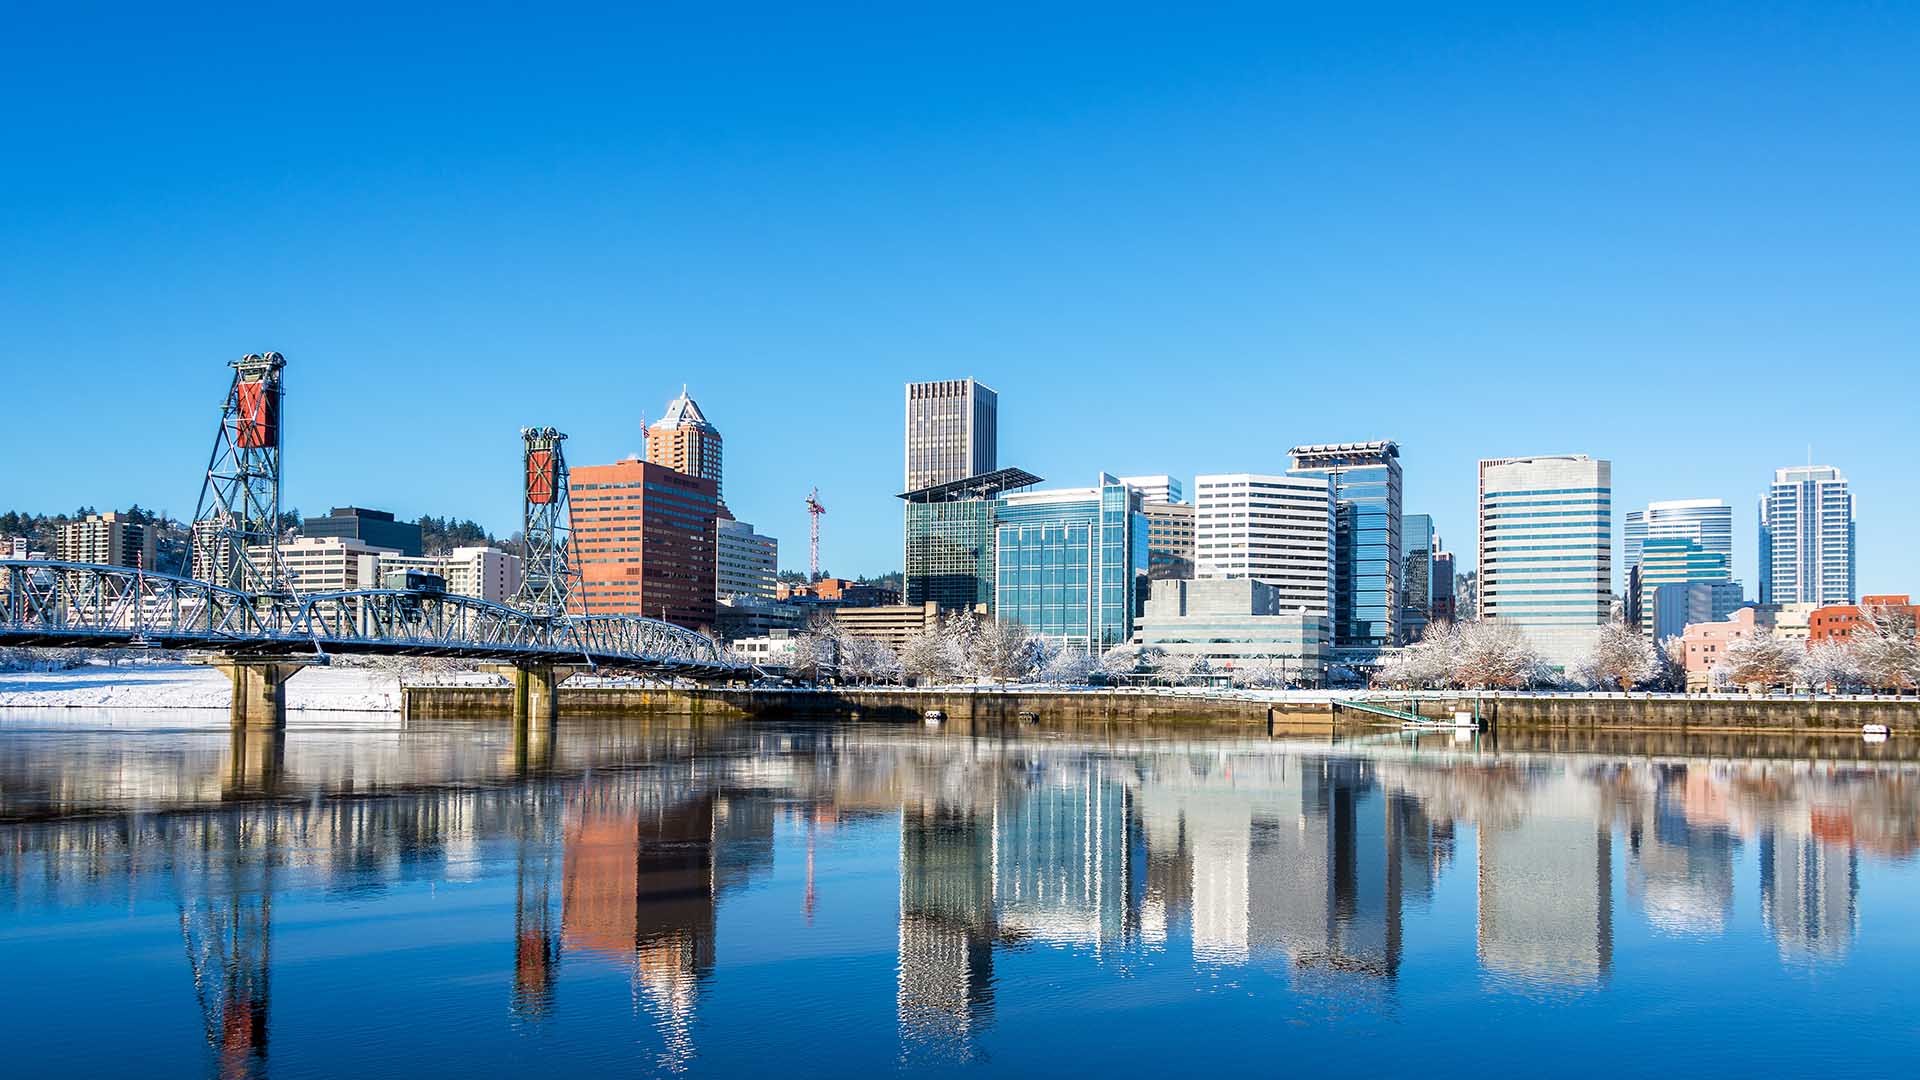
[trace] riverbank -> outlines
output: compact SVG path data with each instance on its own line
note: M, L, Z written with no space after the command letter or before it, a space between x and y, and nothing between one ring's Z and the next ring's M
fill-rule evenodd
M217 669L171 661L111 665L95 663L57 671L0 671L0 708L93 709L211 709L225 711L231 706L232 686L228 676ZM398 712L402 702L399 679L389 672L368 668L313 667L303 671L288 682L288 709L348 712Z

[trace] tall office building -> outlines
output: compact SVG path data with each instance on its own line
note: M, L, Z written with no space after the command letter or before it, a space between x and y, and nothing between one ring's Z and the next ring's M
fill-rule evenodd
M1855 505L1845 476L1831 465L1779 468L1759 508L1760 601L1764 604L1812 603L1822 605L1851 603L1856 595L1855 560Z
M772 602L776 597L778 540L757 533L751 524L723 517L716 521L716 599L748 598Z
M1433 610L1436 580L1434 575L1436 540L1430 514L1404 515L1402 529L1404 551L1400 581L1401 596L1398 632L1400 644L1413 643L1421 638L1429 622L1436 617Z
M1571 671L1589 655L1611 613L1611 464L1582 454L1481 460L1479 464L1478 617L1511 623L1520 629L1549 665Z
M905 390L905 487L910 492L993 472L997 467L997 392L973 379L907 383Z
M1432 600L1430 620L1434 622L1452 622L1458 620L1461 605L1456 591L1457 583L1456 557L1436 538L1432 562Z
M1623 570L1630 570L1641 565L1641 553L1647 540L1660 538L1680 538L1695 541L1703 551L1727 556L1730 569L1732 554L1732 508L1719 499L1691 499L1653 502L1644 509L1628 512L1623 523Z
M711 481L717 498L723 500L723 442L720 432L705 416L683 387L681 394L669 403L661 419L646 429L647 461Z
M1389 439L1366 442L1298 446L1289 451L1294 461L1288 475L1325 478L1329 483L1337 513L1334 558L1334 609L1332 616L1335 650L1343 663L1370 664L1380 649L1398 643L1397 629L1402 551L1401 471L1397 444Z
M1018 469L1004 469L905 492L899 496L907 503L903 568L905 604L915 606L933 603L943 610L972 609L981 605L993 606L996 571L995 514L999 495L1041 482L1039 477Z
M1332 486L1325 478L1310 476L1273 476L1243 473L1202 475L1195 478L1195 577L1201 579L1252 578L1277 587L1282 610L1331 618L1334 601L1333 555L1335 546Z
M61 561L116 566L155 568L156 539L152 528L116 512L88 515L83 518L60 525L55 537L55 558Z
M1732 613L1743 599L1740 585L1732 580L1729 554L1707 550L1699 540L1681 536L1659 536L1645 539L1631 577L1629 621L1657 639L1681 634L1690 622L1717 621Z
M1149 576L1156 580L1191 579L1194 573L1195 507L1182 503L1145 503L1141 508L1146 518L1149 556Z
M1097 652L1131 640L1136 607L1148 567L1148 527L1136 493L1112 476L1103 474L1094 487L1004 494L995 510L997 576L994 597L994 612L1068 648Z
M1182 502L1184 496L1183 487L1179 479L1168 475L1122 477L1119 482L1139 493L1143 504L1177 504Z
M713 481L650 462L631 459L608 465L572 467L569 491L572 519L572 555L581 577L573 609L593 614L627 614L659 619L697 630L711 627L715 620L717 490Z

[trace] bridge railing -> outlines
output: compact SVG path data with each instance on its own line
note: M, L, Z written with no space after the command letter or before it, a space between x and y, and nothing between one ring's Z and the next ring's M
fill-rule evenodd
M295 596L246 593L200 581L130 568L45 560L0 560L0 639L38 644L113 645L148 643L158 646L224 649L301 646L314 650L387 651L474 656L578 656L591 662L712 671L737 668L709 638L666 622L629 616L542 616L493 602L455 594L378 589Z

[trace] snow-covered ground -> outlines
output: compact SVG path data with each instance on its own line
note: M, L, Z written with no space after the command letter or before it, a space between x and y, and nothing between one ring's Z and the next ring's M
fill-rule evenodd
M49 708L228 709L232 687L226 675L217 669L174 662L122 664L118 667L91 664L63 671L39 672L0 672L0 708L44 707ZM397 711L401 703L399 680L392 672L367 668L312 667L297 674L288 683L289 709L368 712Z

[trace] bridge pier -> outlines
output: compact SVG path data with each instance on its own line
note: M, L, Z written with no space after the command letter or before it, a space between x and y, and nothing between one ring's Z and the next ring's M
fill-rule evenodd
M306 667L326 664L325 657L257 657L215 656L193 660L220 670L229 676L232 686L230 713L232 727L236 729L262 729L277 732L284 731L286 722L286 704L285 685L290 678Z
M487 665L485 669L506 677L512 689L512 717L517 730L532 724L550 725L558 720L557 692L560 683L580 670L582 666L541 662L523 662L519 663Z

